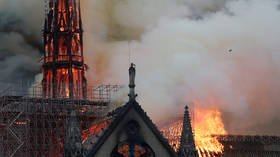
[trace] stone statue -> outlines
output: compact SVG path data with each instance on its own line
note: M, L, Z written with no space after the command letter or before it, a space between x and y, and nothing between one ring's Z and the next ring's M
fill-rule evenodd
M135 101L135 99L137 96L135 93L135 78L136 74L135 65L134 63L131 63L131 65L129 69L129 84L130 92L128 96L130 97L130 101Z

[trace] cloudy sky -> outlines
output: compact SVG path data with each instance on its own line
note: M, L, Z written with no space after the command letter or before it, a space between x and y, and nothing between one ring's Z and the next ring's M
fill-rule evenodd
M154 119L162 119L169 115L178 114L184 105L195 100L201 102L201 107L211 107L210 104L221 110L226 128L230 133L257 134L280 134L280 96L280 45L280 21L279 0L130 0L81 0L84 26L84 51L86 61L90 68L87 73L89 83L96 86L101 83L120 84L128 84L127 71L130 60L137 64L137 92L139 96L139 101ZM44 0L0 0L0 82L14 82L20 79L33 80L40 75L40 67L39 60L42 54L41 47L41 30L43 25L44 11Z

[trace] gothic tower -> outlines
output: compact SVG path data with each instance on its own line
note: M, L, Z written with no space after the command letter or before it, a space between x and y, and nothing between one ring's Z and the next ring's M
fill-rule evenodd
M188 109L188 105L187 107L186 105L185 110L183 122L183 127L181 137L181 139L179 151L179 157L198 157L198 152L197 152L194 140L193 132L192 131L191 122Z
M43 79L42 83L43 89L43 93L44 97L49 98L66 98L79 99L86 98L86 92L87 84L85 76L85 67L83 55L83 42L82 38L83 36L81 15L80 8L80 0L49 0L48 4L48 8L46 14L45 22L43 34L44 45L43 74Z

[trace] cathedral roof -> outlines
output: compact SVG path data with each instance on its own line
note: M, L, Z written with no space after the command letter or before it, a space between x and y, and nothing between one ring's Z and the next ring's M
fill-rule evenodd
M106 130L105 129L101 136L97 139L96 143L93 145L91 150L89 150L88 155L89 156L94 156L94 155L99 149L122 120L128 111L133 108L140 115L151 131L155 134L158 139L169 152L169 153L174 155L175 157L176 155L176 154L172 147L170 146L168 142L164 137L156 126L148 116L146 113L138 103L139 102L134 101L130 101L125 105L117 109L114 115L115 115L113 120Z
M95 122L90 128L83 131L82 133L83 145L86 150L90 150L91 149L94 144L95 146L95 144L108 128L111 123L112 123L113 119L112 117L108 117L104 119L103 119L100 121Z

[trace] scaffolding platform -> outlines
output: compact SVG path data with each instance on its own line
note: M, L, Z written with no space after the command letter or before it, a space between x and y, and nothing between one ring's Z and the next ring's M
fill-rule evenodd
M88 99L83 99L79 100L66 98L59 98L55 99L51 98L44 98L41 93L40 87L36 86L29 88L23 87L10 86L5 85L7 88L0 88L3 89L0 93L0 157L62 157L65 134L67 126L67 121L72 110L76 111L82 130L85 130L89 128L93 122L101 119L106 118L113 94L119 90L122 86L116 85L103 85L91 90L90 95L88 95Z

